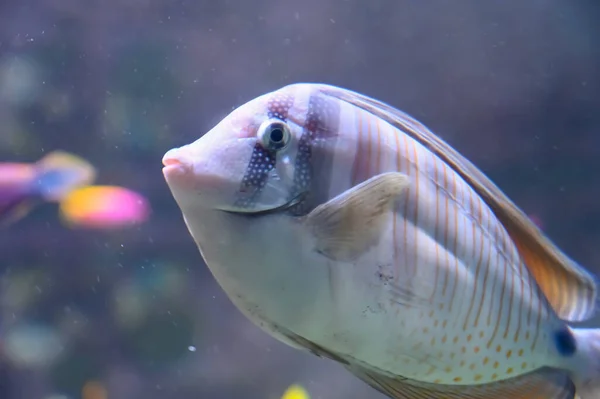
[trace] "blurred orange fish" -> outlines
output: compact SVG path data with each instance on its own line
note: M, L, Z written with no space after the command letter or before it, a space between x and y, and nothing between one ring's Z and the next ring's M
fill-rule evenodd
M150 210L148 202L143 196L133 191L118 186L88 186L71 191L60 203L60 214L64 223L72 227L82 227L107 229L125 227L138 224L144 222L148 217Z
M0 163L0 225L5 226L25 217L35 206L43 202L60 202L71 190L91 183L95 178L96 172L93 166L81 158L63 151L56 151L50 153L37 162L33 163Z

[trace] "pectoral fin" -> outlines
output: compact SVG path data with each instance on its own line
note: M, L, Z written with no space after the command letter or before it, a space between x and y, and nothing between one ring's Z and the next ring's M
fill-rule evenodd
M390 213L395 202L407 189L409 185L409 177L403 173L392 172L378 175L345 192L316 208L306 216L304 222L314 236L316 244L316 250L331 259L341 261L351 261L377 242L382 234L385 223L390 220Z

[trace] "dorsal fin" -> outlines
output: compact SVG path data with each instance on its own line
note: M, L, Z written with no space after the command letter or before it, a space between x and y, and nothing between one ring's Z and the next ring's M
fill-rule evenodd
M505 228L516 245L523 260L534 277L558 316L567 321L580 321L588 319L594 314L596 303L596 283L594 277L568 257L540 231L537 227L501 190L474 165L422 124L405 113L379 101L352 91L328 85L320 85L319 90L325 94L352 104L382 119L407 134L427 148L444 161L470 185L477 194L481 196Z

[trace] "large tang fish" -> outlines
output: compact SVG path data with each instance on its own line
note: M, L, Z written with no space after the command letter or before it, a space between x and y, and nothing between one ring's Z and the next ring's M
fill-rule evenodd
M391 398L451 398L572 399L576 393L584 399L600 398L600 330L571 328L569 323L589 319L596 309L596 279L559 250L480 170L413 118L385 104L352 91L321 84L294 84L261 96L236 109L199 140L165 153L163 172L189 230L210 270L232 301L249 319L283 342L339 362L358 377Z

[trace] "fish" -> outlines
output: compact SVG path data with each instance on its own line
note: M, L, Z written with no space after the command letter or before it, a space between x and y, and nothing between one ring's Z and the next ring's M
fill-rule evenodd
M483 172L420 121L382 101L345 88L319 83L294 83L258 96L239 106L196 140L169 150L163 155L163 175L187 228L212 275L234 305L253 323L282 343L337 363L373 388L393 399L489 399L493 398L588 399L600 397L600 329L574 326L594 316L598 300L596 277L557 247Z
M96 170L89 162L73 154L58 150L49 153L35 163L22 163L10 162L0 163L0 226L4 227L13 224L27 215L38 205L45 202L60 202L69 192L78 187L89 184L96 178Z
M67 194L59 204L59 213L61 221L69 227L79 227L99 229L114 229L138 225L149 219L150 207L148 200L141 194L127 188L118 186L90 185L75 189Z

